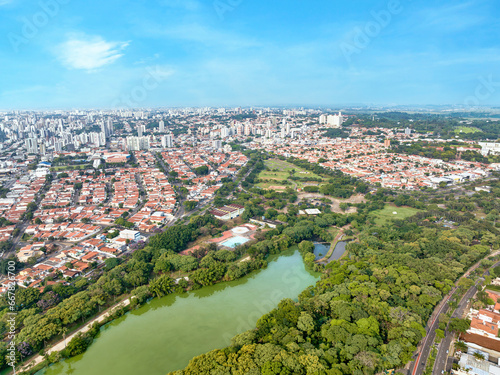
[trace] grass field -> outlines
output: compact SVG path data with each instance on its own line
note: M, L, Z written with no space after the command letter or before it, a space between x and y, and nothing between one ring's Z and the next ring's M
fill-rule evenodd
M304 177L323 178L311 172L287 162L276 159L266 160L265 164L271 170L262 171L259 175L259 179L270 180L270 182L264 182L256 185L267 190L271 186L281 186L294 188L302 188L304 184L300 181L296 181L290 180L290 171L295 170L295 177ZM282 185L283 181L290 181L292 185ZM313 185L315 182L311 182Z
M384 209L372 212L369 216L375 219L374 220L377 225L383 225L395 219L404 219L412 216L421 211L415 208L405 207L399 207L387 205ZM397 214L393 214L393 212L397 212Z
M58 166L50 168L50 170L54 172L65 171L82 170L89 169L93 168L91 164L85 164L85 165L65 166Z
M482 132L480 129L473 127L459 126L461 127L458 127L454 130L456 134L463 133L471 133Z

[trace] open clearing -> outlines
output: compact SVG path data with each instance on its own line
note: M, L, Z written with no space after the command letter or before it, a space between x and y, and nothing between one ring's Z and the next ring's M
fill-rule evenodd
M369 217L375 217L375 223L378 225L383 225L395 219L404 219L412 216L421 211L415 208L407 207L398 207L390 205L386 205L384 209L372 212ZM397 212L397 214L393 214L393 212Z
M261 172L258 178L262 180L268 180L268 182L262 182L256 185L262 188L267 189L283 190L284 186L295 189L299 188L303 188L303 184L304 182L291 180L290 171L295 170L294 177L300 177L319 178L323 180L323 178L311 172L287 162L276 159L272 159L265 162L266 167L270 169ZM304 183L311 184L321 184L319 182L312 181ZM282 181L289 181L291 185L284 185Z
M482 130L474 127L459 126L461 127L454 128L456 129L454 130L456 134L463 133L467 133L465 134L471 133L482 132Z

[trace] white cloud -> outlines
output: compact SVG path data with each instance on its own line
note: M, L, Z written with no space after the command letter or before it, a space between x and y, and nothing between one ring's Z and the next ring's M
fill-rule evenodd
M58 46L56 53L61 62L67 67L71 69L79 69L91 71L97 69L114 62L123 56L122 51L130 43L126 42L108 42L99 36L75 36Z

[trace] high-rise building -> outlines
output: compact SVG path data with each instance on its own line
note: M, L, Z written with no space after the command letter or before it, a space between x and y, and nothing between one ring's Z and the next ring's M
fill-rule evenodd
M159 132L164 132L165 130L165 122L162 120L160 120L159 123Z
M103 133L106 138L108 134L108 130L105 122L103 120L101 123L101 133Z
M343 117L341 112L340 111L338 115L329 115L327 118L327 124L332 127L336 128L340 128L342 125L344 121Z
M213 140L212 143L212 147L217 150L222 149L222 141L220 140Z
M244 132L245 136L247 136L251 135L251 128L250 124L246 124L245 127Z
M46 146L44 142L41 142L40 145L40 155L45 156L46 154Z
M54 143L54 151L57 153L62 152L62 143L58 141Z
M37 154L38 152L38 148L37 139L32 137L31 138L27 138L25 141L25 143L28 155L29 154Z
M138 137L143 137L143 135L145 131L145 126L143 125L138 125L137 129L138 131Z
M173 146L172 136L173 135L170 134L162 136L161 141L162 147L165 148L172 148Z
M131 136L127 137L127 147L128 151L132 151L147 150L150 148L150 144L149 137L136 137Z
M405 128L405 135L411 135L412 130L410 129L412 128L407 128L409 127Z
M388 148L389 148L391 144L391 140L389 139L385 139L384 142L384 146Z
M244 129L243 125L239 124L236 128L237 134L238 135L240 136L243 135Z
M112 118L108 118L107 123L107 128L106 126L107 132L106 136L111 136L114 132L114 128L113 123L111 119Z

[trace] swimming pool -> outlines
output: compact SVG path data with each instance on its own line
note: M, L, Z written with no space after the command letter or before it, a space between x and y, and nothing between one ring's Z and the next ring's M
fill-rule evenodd
M241 245L249 241L249 239L244 237L238 236L236 236L229 239L222 243L220 244L227 247L234 248L239 245Z

